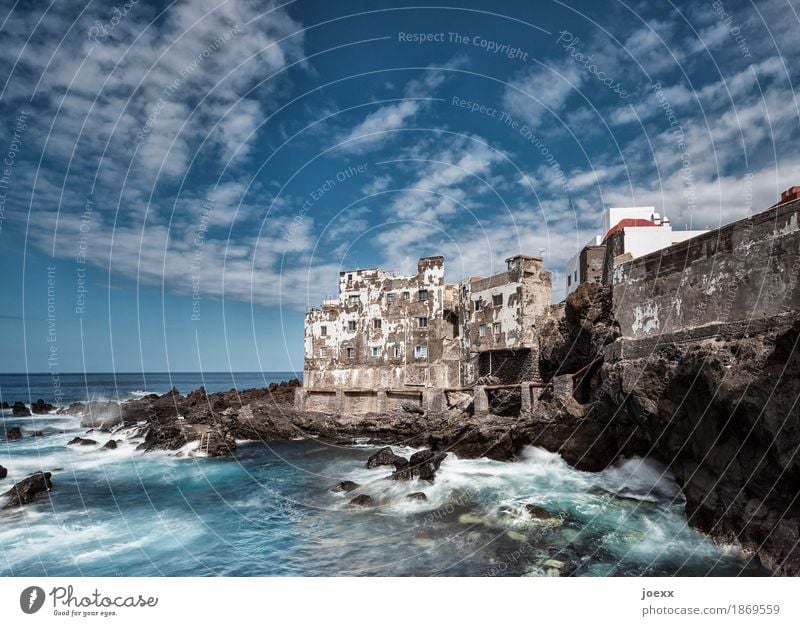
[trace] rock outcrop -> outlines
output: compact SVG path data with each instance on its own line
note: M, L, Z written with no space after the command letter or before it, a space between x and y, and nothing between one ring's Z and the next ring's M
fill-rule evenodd
M97 445L97 441L87 438L75 437L65 445L77 445L84 446L93 445Z
M332 486L331 491L336 492L342 492L346 493L357 489L361 486L353 481L345 480L338 483L333 487Z
M35 472L16 484L9 490L1 495L9 497L9 499L3 507L5 509L16 508L28 503L35 499L38 494L48 491L52 488L51 477L51 472Z
M12 409L12 416L30 416L31 413L28 407L21 401L14 402Z
M372 506L374 502L370 495L362 494L355 497L346 505L350 508L362 508Z
M13 427L5 431L5 439L9 441L22 439L22 435L21 428L17 426L18 427Z
M6 478L8 474L8 470L0 464L0 480L4 479Z
M33 414L46 414L55 409L53 405L46 402L42 399L37 399L31 406L31 410Z

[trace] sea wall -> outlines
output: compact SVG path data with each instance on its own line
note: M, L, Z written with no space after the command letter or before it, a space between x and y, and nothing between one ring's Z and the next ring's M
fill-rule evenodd
M613 312L623 337L640 338L693 329L704 325L735 322L772 316L800 309L800 290L797 286L800 269L800 201L792 201L659 251L613 267Z

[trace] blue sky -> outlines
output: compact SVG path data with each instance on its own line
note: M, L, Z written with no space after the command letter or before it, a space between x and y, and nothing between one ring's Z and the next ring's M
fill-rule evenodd
M302 312L336 290L338 271L359 266L411 271L420 255L445 254L448 280L495 273L512 253L542 254L554 277L556 301L563 297L563 264L598 228L605 206L654 205L678 227L723 224L770 206L783 189L800 182L796 59L800 53L797 9L785 0L747 2L463 2L460 8L419 8L406 2L265 2L206 0L158 4L140 0L129 5L91 2L21 3L0 13L0 43L5 61L0 71L1 146L6 157L0 185L0 261L3 275L1 372L46 371L55 344L60 371L302 370Z

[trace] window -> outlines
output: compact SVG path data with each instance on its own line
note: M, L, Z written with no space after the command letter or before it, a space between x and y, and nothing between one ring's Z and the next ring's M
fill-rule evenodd
M568 287L571 286L572 281L572 277L573 276L569 275L567 277L567 285Z
M418 317L417 319L419 329L420 328L427 328L428 324L428 317Z
M486 334L486 326L485 324L481 324L479 327L479 335L480 337L484 337Z
M497 322L493 323L493 331L494 335L500 335L501 333L501 324L500 322Z
M494 295L492 296L492 300L493 306L502 306L503 304L503 296L504 295L500 294L498 295Z
M402 295L402 299L405 300L410 300L410 296L409 292L403 292Z
M326 347L322 347L321 349L320 347L319 354L320 358L326 358L327 356L327 349Z
M394 356L397 357L402 357L403 355L403 344L401 343L397 343L399 344L395 344L394 351Z
M419 301L421 302L428 301L428 291L426 290L419 290Z
M483 299L479 298L474 301L474 311L478 311L482 310L483 306L482 300Z
M372 323L373 329L378 330L382 328L382 320L378 318L373 318Z
M361 298L357 295L349 295L348 298L348 304L351 305L355 305L359 304Z
M347 275L347 281L348 283L352 283L353 279L353 277L352 273L351 273Z
M386 297L386 301L388 306L390 306L395 303L397 298L397 294L395 293L388 293Z
M354 359L354 348L350 347L349 346L346 350L347 358L350 360Z
M420 359L427 359L427 344L422 344L415 346L415 358Z
M575 270L574 275L574 281L577 285L578 281L578 272L579 271Z
M321 325L321 336L325 337L326 335L327 337L327 326L323 325L322 327Z
M348 320L348 331L356 331L356 321L354 320Z
M380 357L382 353L382 347L380 346L373 346L372 345L371 350L372 357Z

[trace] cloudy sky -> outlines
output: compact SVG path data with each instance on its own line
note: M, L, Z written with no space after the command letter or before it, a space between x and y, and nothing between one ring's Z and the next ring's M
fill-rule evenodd
M798 68L800 17L789 0L749 2L463 2L461 8L419 8L404 2L302 0L279 3L239 0L107 3L57 0L46 3L6 2L0 14L0 109L4 162L0 184L0 255L4 287L0 311L0 372L46 371L52 343L56 342L62 371L302 370L302 312L335 292L339 270L376 266L407 273L421 255L445 254L448 280L495 273L512 253L542 254L563 298L563 263L596 233L604 206L655 205L678 228L720 225L769 207L788 186L800 183Z

